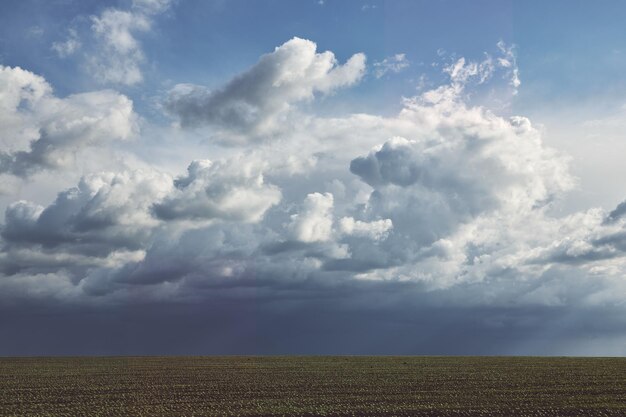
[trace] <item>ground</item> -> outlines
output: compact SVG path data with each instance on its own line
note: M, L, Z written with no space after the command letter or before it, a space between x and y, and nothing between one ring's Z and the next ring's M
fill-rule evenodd
M0 358L0 416L18 415L57 416L111 416L126 415L149 416L283 416L317 415L338 416L366 415L408 416L431 415L454 416L485 415L508 416L611 416L626 415L626 358L470 357L394 357L308 356L226 357L116 357L46 358Z

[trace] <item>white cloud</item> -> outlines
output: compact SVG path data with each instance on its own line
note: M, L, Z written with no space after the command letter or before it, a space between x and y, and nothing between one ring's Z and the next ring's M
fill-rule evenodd
M373 64L374 68L374 74L376 78L380 78L389 72L393 73L397 73L409 67L410 64L406 57L405 53L400 53L386 58Z
M320 53L316 52L317 45L309 40L294 38L262 57L252 68L237 76L224 86L214 91L209 91L203 87L191 85L179 85L172 90L166 105L170 112L179 117L183 126L211 125L234 132L251 134L251 130L262 132L274 131L293 104L314 98L315 93L327 94L339 88L352 85L361 79L365 70L365 55L356 53L344 65L338 65L333 53L328 51Z
M90 174L82 178L78 186L59 193L54 202L46 207L26 201L18 201L7 208L1 234L7 245L5 249L9 254L18 255L5 258L1 267L5 270L16 272L30 269L52 273L60 268L67 268L77 274L84 273L83 266L88 265L97 265L108 268L110 261L102 262L117 252L115 266L137 260L136 255L150 244L152 233L160 222L151 215L152 204L169 194L173 187L171 177L157 172L135 171L131 172Z
M472 78L476 78L478 83L481 84L487 81L492 76L494 69L494 65L492 57L488 56L481 62L466 62L465 58L461 57L454 63L444 67L444 71L449 75L453 84L465 84Z
M0 66L0 126L2 146L3 150L12 150L27 146L30 140L36 139L38 135L37 126L31 126L30 117L33 110L44 97L48 97L51 93L52 89L43 77L18 67L12 67Z
M349 235L364 236L374 240L379 240L384 239L388 236L389 232L393 227L393 223L390 219L378 220L367 222L360 221L350 217L342 217L339 222L339 226L342 233Z
M333 216L333 195L329 193L310 193L305 199L301 209L298 213L291 216L290 229L297 240L304 242L321 242L330 240L332 236Z
M0 129L4 137L11 137L11 142L3 144L7 150L0 152L0 172L21 176L27 176L38 170L67 167L73 162L77 153L86 146L100 145L108 141L129 139L136 131L136 119L131 101L121 94L108 90L76 94L63 98L54 97L50 87L43 78L20 68L0 67L0 95L3 99L0 117L3 123Z
M514 94L517 94L517 90L521 84L519 76L519 70L517 64L517 59L515 53L515 45L506 45L503 41L499 41L497 45L503 56L497 59L500 66L507 69L507 75L510 81L509 82L513 90Z
M501 74L504 79L508 81L508 87L512 95L516 95L521 82L519 78L519 71L517 64L514 45L510 46L501 41L497 44L498 54L494 57L486 52L483 61L468 61L463 56L443 66L444 73L447 73L450 79L450 85L444 85L431 91L430 95L435 95L450 94L454 96L458 95L464 90L466 86L471 84L478 85L482 85L490 81L495 74ZM445 51L440 54L445 57Z
M401 113L401 120L410 121L421 128L414 133L414 139L395 137L373 148L368 155L354 159L350 164L351 171L374 189L369 198L367 212L370 217L390 218L395 229L385 243L386 249L393 259L401 259L405 266L375 273L383 277L391 275L405 279L429 282L435 287L479 279L506 268L522 268L521 252L524 245L546 243L531 235L508 234L525 226L547 229L552 220L544 215L551 201L573 187L573 180L568 171L567 159L542 144L540 132L533 128L528 120L521 117L501 118L481 108L468 107L453 96L433 104L423 97L406 101L406 107ZM512 261L503 266L507 258L502 254L494 258L491 252L499 252L506 243Z
M278 188L265 182L261 166L255 161L247 161L239 159L232 159L213 162L206 160L193 161L189 166L187 176L176 179L176 189L163 201L154 206L154 212L160 218L167 220L187 220L204 221L216 219L256 223L260 221L267 210L281 200L281 193Z

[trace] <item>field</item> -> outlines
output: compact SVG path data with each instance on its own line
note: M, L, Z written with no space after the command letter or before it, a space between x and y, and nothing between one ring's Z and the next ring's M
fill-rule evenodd
M167 415L171 416L328 415L338 416L365 415L411 416L420 415L464 416L468 415L535 416L571 415L590 416L626 415L626 358L460 357L276 357L127 357L91 358L0 358L0 415L79 416Z

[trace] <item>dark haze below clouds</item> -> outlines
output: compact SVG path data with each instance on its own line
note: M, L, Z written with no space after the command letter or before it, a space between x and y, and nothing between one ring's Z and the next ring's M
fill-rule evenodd
M613 308L529 307L464 307L440 305L413 293L411 286L399 285L386 289L377 285L380 291L362 288L349 295L342 292L332 299L307 298L282 300L259 296L217 298L194 304L151 303L97 308L25 305L0 310L0 356L58 355L262 355L267 354L324 355L569 355L618 356L626 353L626 345L620 350L614 346L626 332L626 321Z

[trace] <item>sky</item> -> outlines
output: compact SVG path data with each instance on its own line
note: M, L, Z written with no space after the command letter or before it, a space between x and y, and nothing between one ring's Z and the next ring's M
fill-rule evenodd
M625 356L626 352L626 172L626 76L626 3L606 0L601 6L584 1L508 1L206 0L6 0L0 8L0 355L372 354Z

